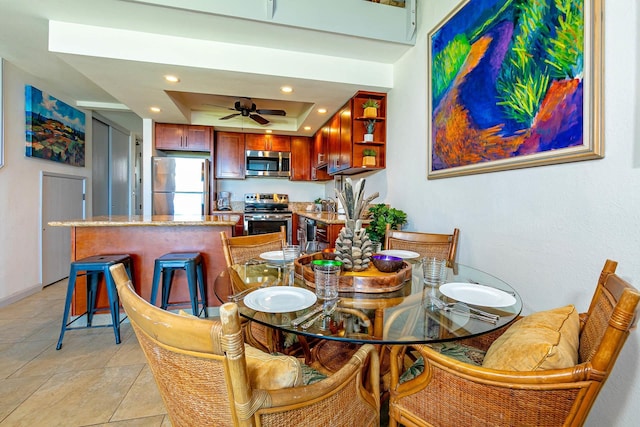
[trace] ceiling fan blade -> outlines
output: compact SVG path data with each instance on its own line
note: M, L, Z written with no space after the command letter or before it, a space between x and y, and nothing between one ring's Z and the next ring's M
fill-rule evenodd
M268 124L269 122L268 120L262 117L257 114L250 114L250 118L262 125Z
M221 118L218 120L226 120L237 116L241 114L242 113L233 113L235 114L231 114L227 116Z
M260 114L271 115L286 116L286 112L283 110L260 109L259 109L255 111Z

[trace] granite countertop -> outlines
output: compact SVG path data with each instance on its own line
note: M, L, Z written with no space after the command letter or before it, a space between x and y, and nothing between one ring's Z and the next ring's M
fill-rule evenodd
M47 223L51 226L70 226L79 227L114 226L235 226L241 217L237 214L229 213L218 213L218 214L203 216L168 216L164 215L148 216L99 216L85 219L58 221L54 221Z

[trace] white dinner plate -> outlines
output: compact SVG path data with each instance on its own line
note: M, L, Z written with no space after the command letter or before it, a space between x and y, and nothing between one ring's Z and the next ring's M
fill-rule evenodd
M439 289L442 294L450 298L470 304L491 307L503 307L512 305L516 303L516 298L512 295L501 290L487 286L470 283L461 283L453 282L441 285Z
M250 292L244 299L244 304L253 310L271 313L277 313L292 312L304 309L309 307L315 303L317 299L315 293L306 289L287 286L276 286L272 287L263 288Z
M420 254L412 251L402 250L396 250L390 249L392 250L383 250L377 253L380 253L378 254L393 256L405 259L413 259L417 258L421 255Z
M283 263L284 261L284 255L282 250L278 250L280 251L271 251L260 254L260 258L261 258L267 261Z

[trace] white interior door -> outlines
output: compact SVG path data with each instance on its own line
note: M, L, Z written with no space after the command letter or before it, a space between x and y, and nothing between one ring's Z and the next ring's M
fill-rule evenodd
M81 177L43 173L42 178L42 213L41 258L42 262L41 275L41 284L45 286L56 282L68 276L71 257L70 227L52 227L47 224L51 221L81 219L85 218L85 208L84 199L86 179Z

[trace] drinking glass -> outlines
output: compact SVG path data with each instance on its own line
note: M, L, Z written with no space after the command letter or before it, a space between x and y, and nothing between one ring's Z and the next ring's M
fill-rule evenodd
M283 245L282 249L283 251L283 259L285 267L284 278L284 285L293 286L295 277L294 272L294 262L300 255L300 245Z
M312 263L314 271L316 296L320 300L333 300L338 298L339 278L342 262L333 260L314 260Z
M446 261L445 259L439 259L435 257L426 257L422 259L423 271L423 280L424 284L431 286L436 286L441 284L445 281L447 272Z

